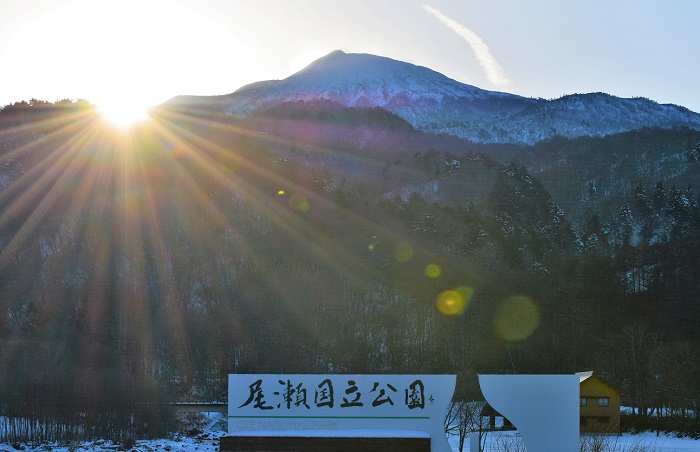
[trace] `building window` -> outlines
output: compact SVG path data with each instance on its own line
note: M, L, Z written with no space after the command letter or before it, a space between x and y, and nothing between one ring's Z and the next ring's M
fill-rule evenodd
M585 397L581 397L580 400L580 406L587 406L587 398Z
M598 406L601 407L608 407L609 405L609 398L607 397L602 397L598 399Z
M604 416L606 417L598 417L598 423L603 424L609 424L610 422L610 417Z

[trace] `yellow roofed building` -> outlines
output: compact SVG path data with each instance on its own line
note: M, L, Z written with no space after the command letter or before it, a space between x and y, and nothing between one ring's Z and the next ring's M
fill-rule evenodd
M620 393L617 389L606 382L589 371L577 373L580 378L580 433L613 434L620 435Z

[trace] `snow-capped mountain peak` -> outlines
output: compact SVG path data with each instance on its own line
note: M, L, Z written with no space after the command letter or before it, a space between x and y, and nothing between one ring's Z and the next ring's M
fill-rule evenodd
M469 85L459 84L439 73L424 67L411 65L398 61L367 54L348 54L337 50L314 62L305 68L283 81L286 89L313 92L323 91L330 93L342 94L356 99L365 97L373 99L379 104L399 94L410 93L416 98L423 97L439 99L445 96L458 97L477 94L480 90Z
M250 110L286 102L327 100L351 107L383 107L407 119L411 117L417 126L426 114L432 115L443 109L442 104L448 100L460 99L471 101L488 98L492 96L518 99L525 103L520 109L530 104L530 100L507 94L490 92L455 81L433 70L384 57L367 54L354 54L336 50L312 63L303 69L283 80L268 84L256 84L245 86L229 96L227 112L235 114L245 113Z
M601 93L571 95L550 101L485 90L453 80L428 68L380 56L350 53L337 50L313 62L303 69L285 79L260 82L247 85L229 95L206 97L178 97L169 102L182 106L195 106L239 116L274 107L290 102L326 100L348 107L368 108L381 107L399 116L420 130L436 133L444 133L479 142L505 142L530 144L556 136L571 138L579 136L602 136L646 127L669 128L681 126L700 129L700 115L682 107L671 105L662 105L643 98L625 99Z

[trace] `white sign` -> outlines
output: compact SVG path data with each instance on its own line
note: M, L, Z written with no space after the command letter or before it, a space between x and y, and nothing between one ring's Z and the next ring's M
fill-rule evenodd
M340 437L345 435L360 436L357 431L368 430L368 436L379 436L380 431L393 432L388 436L395 436L403 430L407 437L415 436L415 432L426 432L431 437L431 452L450 452L443 425L446 409L452 398L456 382L456 375L289 375L229 374L228 427L229 435L245 432L298 431L310 431L315 430L336 431Z
M557 451L562 452L575 452L579 450L579 419L580 383L578 375L479 375L479 381L482 392L487 402L497 411L511 421L518 430L528 451L533 452Z

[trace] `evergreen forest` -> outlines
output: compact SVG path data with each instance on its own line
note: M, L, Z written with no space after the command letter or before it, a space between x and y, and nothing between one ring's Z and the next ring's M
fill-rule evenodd
M661 407L680 416L697 417L700 400L700 197L700 132L681 128L670 130L645 129L601 138L554 139L530 146L482 144L421 132L386 110L346 108L326 102L287 104L243 118L167 106L151 110L150 120L125 131L109 126L89 102L65 100L53 103L31 100L0 109L0 369L0 430L25 439L157 437L175 429L174 404L180 401L225 401L229 373L457 373L459 400L479 399L478 373L568 373L591 370L621 390L624 404L643 417Z

